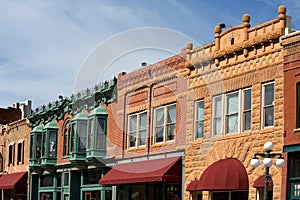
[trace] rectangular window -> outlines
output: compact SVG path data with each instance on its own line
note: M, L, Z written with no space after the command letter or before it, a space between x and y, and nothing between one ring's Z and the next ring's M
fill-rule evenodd
M57 131L50 131L49 136L49 157L56 157L56 142L57 144L56 139Z
M46 139L47 141L46 135L46 131L43 132L42 141L42 157L46 157Z
M63 156L65 156L69 155L69 144L68 146L69 142L70 128L67 124L67 127L64 128L63 133L64 134L63 137L64 142L63 145Z
M202 99L201 101L197 101L195 106L195 137L197 138L201 138L203 137L204 129L204 102Z
M251 87L246 89L241 89L237 91L224 94L213 97L213 117L212 121L213 127L213 136L217 136L234 133L242 132L251 129L251 106L252 102L251 95Z
M63 173L63 186L69 186L69 173Z
M49 187L54 185L54 175L52 174L50 175L41 175L40 180L40 187Z
M263 111L262 117L263 115L262 124L262 128L272 126L274 125L274 83L272 82L263 85L262 98L262 106L263 104L262 113Z
M24 140L23 142L19 142L17 145L17 164L23 164L24 162Z
M226 97L226 105L227 103L226 112L226 133L234 133L238 132L239 124L239 93L237 92L233 92L235 93L227 94Z
M41 158L41 153L42 139L42 135L40 132L37 136L36 147L36 157L37 159Z
M34 135L30 135L30 154L29 155L30 159L34 159L33 155L34 157Z
M242 129L243 131L250 130L251 128L251 121L252 123L251 117L252 111L251 113L252 107L252 94L251 89L246 89L244 90L243 91L243 100L242 98L243 103L243 107L242 122Z
M142 146L146 144L146 136L147 118L147 113L145 112L141 113L139 113L131 115L127 118L129 118L129 130L128 147L135 147Z
M93 147L93 139L94 125L94 121L93 119L89 119L88 124L88 149L92 149Z
M296 119L297 120L296 123L296 128L300 128L300 82L298 82L297 85L297 90L296 109L297 114Z
M214 113L213 120L213 136L219 136L221 135L222 127L222 111L223 105L222 100L222 96L217 96L212 99L214 99L213 102L214 105L213 106L214 110L213 115Z
M105 128L106 124L106 119L98 117L97 120L98 123L97 124L96 141L96 149L104 149L106 146L106 140L105 136L106 126Z
M16 145L12 144L10 145L9 146L9 156L8 165L14 165L14 146Z
M76 127L76 123L72 123L71 134L71 142L70 140L71 148L71 152L75 152L76 148L76 136L77 132Z
M164 142L172 140L174 140L175 136L176 126L176 105L174 104L157 108L155 110L154 135L154 143Z
M79 125L80 126L79 129L79 141L80 139L79 151L85 151L86 149L86 145L87 129L87 123L85 122L80 122Z

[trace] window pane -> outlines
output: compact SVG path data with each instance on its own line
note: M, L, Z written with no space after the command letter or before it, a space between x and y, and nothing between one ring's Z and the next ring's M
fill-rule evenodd
M156 137L156 142L163 142L163 129L164 131L163 127L160 127L156 128L156 136L155 139Z
M38 134L37 136L36 147L36 158L41 158L41 147L42 143L41 145L42 139L42 134Z
M204 125L203 121L199 121L197 124L197 138L199 138L203 137L203 129Z
M84 151L86 149L86 145L87 129L87 123L85 122L80 122L80 125L79 130L80 128L79 136L80 142L79 149L80 151Z
M76 147L76 138L77 132L76 127L76 123L74 123L72 124L71 139L71 151L74 152Z
M55 131L50 131L49 140L49 157L56 157L56 138L57 132Z
M106 144L105 146L106 141L105 134L105 127L106 119L102 118L98 118L97 128L96 143L96 147L97 149L101 149L105 148Z
M251 89L247 89L249 90L245 90L244 93L244 110L248 110L251 109Z
M221 116L222 114L222 98L221 97L217 97L216 99L215 97L215 103L214 110L215 116Z
M161 109L156 109L156 126L161 125L165 124L164 123L164 108L159 108Z
M176 121L176 106L171 106L169 107L168 108L167 119L167 123L175 123Z
M146 129L147 115L144 113L140 115L140 118L139 129L142 130Z
M251 128L251 111L247 111L249 112L245 112L244 115L244 130L250 130Z
M169 125L167 128L167 140L173 140L175 136L176 127L175 124L171 124L173 125Z
M216 118L214 121L214 135L216 136L217 135L221 135L221 126L222 128L221 122L221 118Z
M197 103L197 120L203 120L204 118L204 102L202 101L198 102Z
M236 115L232 115L228 116L227 127L227 132L229 133L233 133L238 132L238 114L234 114Z
M265 109L265 126L273 126L274 118L274 108L272 107L268 107L266 108Z
M145 145L146 143L146 131L140 131L140 144L138 145Z
M297 103L296 107L297 111L296 109L297 115L296 120L297 120L296 124L296 128L300 128L300 83L297 83Z
M31 135L30 138L30 159L33 159L34 147L34 135Z
M238 113L239 106L239 102L238 93L233 93L235 94L231 94L227 96L227 114L236 113Z
M265 92L264 105L273 105L274 97L274 84L269 84L271 85L266 85L265 88Z
M134 116L130 116L129 119L130 132L136 131L137 123L137 117L135 114Z

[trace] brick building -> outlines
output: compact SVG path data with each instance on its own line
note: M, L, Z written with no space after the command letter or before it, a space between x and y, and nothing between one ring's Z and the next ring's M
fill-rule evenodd
M287 22L286 9L283 5L278 10L278 16L274 19L250 28L250 16L246 14L242 17L243 24L231 27L223 31L224 23L215 27L215 41L206 45L194 48L191 43L187 43L187 68L191 70L188 77L190 89L187 94L189 106L187 112L186 135L187 145L185 157L184 199L210 199L214 200L221 199L262 199L264 183L262 175L266 172L263 165L255 169L249 164L255 153L264 151L263 147L265 142L269 141L273 142L275 152L283 152L283 139L282 135L284 123L283 117L284 111L283 103L284 87L283 62L283 49L280 43L280 39L289 28ZM271 170L273 185L269 189L269 193L275 199L281 199L281 184L282 169L272 165Z
M5 125L0 126L0 171L1 175L0 180L1 199L27 199L27 188L28 174L27 172L29 164L28 158L29 146L29 134L31 129L29 125L29 121L25 118L26 119L19 119ZM21 116L21 112L19 109L18 115Z
M29 185L30 191L29 198L33 200L57 199L70 199L75 200L79 199L112 200L112 188L109 186L102 186L98 184L98 180L105 174L108 168L106 165L110 158L106 157L107 115L106 107L110 102L115 100L114 88L116 83L116 79L114 79L95 86L94 88L85 90L74 95L69 98L59 97L59 100L36 109L28 118L31 123L32 130L30 134L29 169L29 173L30 181Z
M299 133L300 129L300 76L299 78L300 70L299 60L300 56L300 32L294 32L282 38L282 43L284 50L284 111L285 109L284 116L284 152L287 163L283 171L283 175L282 194L281 199L295 199L300 198L300 137Z
M118 77L118 83L117 92L118 96L117 101L109 105L108 138L108 144L107 155L116 157L111 170L98 182L102 185L115 185L116 195L119 199L172 199L181 198L183 190L182 186L184 167L184 156L186 132L185 126L186 122L187 101L186 94L188 83L186 77L188 71L185 67L185 56L184 52L151 65L144 66L140 69L130 73L120 73Z

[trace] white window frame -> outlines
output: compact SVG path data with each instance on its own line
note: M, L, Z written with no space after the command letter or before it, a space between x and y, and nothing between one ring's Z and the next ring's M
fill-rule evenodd
M127 148L134 148L142 146L146 146L146 142L145 140L145 144L141 144L141 131L146 131L146 133L147 135L147 111L143 111L143 112L136 113L129 115L128 116L128 125ZM135 131L136 135L135 144L134 146L130 146L130 119L135 116L136 116L137 120L136 127L135 126ZM145 129L141 130L140 129L140 119L141 115L145 115L144 114L146 115L146 120ZM146 135L144 136L147 137ZM146 138L145 139L146 141Z
M274 105L275 97L275 85L274 81L270 81L272 82L269 82L262 84L262 90L261 107L261 129L272 127L274 127L275 119L274 120L275 115L275 111L274 109L275 109ZM273 101L271 106L271 104L267 105L265 105L265 94L266 86L270 86L268 85L273 85L274 88L273 93ZM268 126L266 125L265 124L265 114L266 116L265 112L266 108L271 108L269 107L273 107L273 120L273 124Z
M204 136L204 119L205 113L204 104L204 100L202 99L203 100L199 100L195 102L195 113L194 120L195 118L194 123L194 139L196 139L203 138ZM203 118L201 119L198 118L198 107L201 102L203 105ZM198 137L198 124L201 123L203 124L202 131L203 132L201 137Z
M242 117L241 115L242 121L241 125L242 127L242 132L248 131L251 130L252 122L252 89L250 88L246 88L242 90L242 106L241 104L242 111ZM245 93L248 91L250 91L250 96L251 100L250 103L250 107L249 109L245 109ZM245 125L246 117L245 118L246 113L247 113L250 112L250 129L246 129Z
M251 116L250 121L250 128L249 130L245 130L244 123L245 118L244 115L245 112L251 112L251 115L252 115L252 90L251 86L246 88L240 89L239 90L223 94L212 97L212 137L215 137L225 135L240 133L242 132L251 130L252 116ZM238 111L234 113L228 113L228 97L233 94L237 94L238 96ZM237 131L233 132L229 132L228 129L228 120L229 116L234 116L232 115L237 115ZM244 110L244 104L245 102L244 97L245 91L249 91L250 89L251 95L251 108L247 110ZM216 102L219 98L221 101L221 110L220 115L216 116ZM220 129L220 133L216 134L216 124L217 120L221 120Z
M177 110L176 103L172 104L170 104L163 106L158 107L154 109L154 113L153 128L153 144L162 143L169 141L171 141L175 140L176 132L176 126ZM157 135L156 132L156 128L159 126L156 126L156 119L157 119L156 115L157 115L156 111L160 109L163 109L164 114L163 125L161 126L163 129L163 141L156 142ZM173 107L171 106L175 106L175 122L174 122L170 124L167 123L167 112L169 107ZM168 128L170 125L174 125L175 127L174 129L175 131L173 139L168 139Z

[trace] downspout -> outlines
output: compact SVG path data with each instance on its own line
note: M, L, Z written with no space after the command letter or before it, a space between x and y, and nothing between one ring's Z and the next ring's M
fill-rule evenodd
M151 120L152 112L151 114L152 93L153 83L149 83L148 86L149 90L148 101L148 118L147 123L148 123L147 140L147 154L148 156L150 152L151 138ZM151 71L149 70L150 72L148 73L151 73Z

